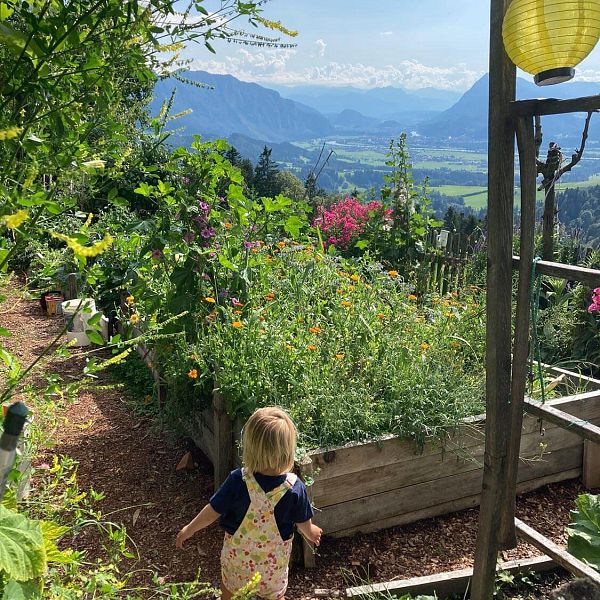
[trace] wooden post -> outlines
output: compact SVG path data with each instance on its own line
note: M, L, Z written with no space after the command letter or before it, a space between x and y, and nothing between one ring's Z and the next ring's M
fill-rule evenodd
M66 300L70 300L78 298L77 281L77 273L70 273L67 277L67 287L65 292L65 296Z
M554 183L545 189L545 198L543 220L543 247L542 256L545 261L553 261L554 257L554 232L556 212L555 187Z
M537 173L533 117L519 117L516 126L520 165L521 197L520 246L519 280L518 285L512 371L510 418L510 428L507 455L506 501L502 515L500 534L500 547L504 549L513 548L517 545L515 524L517 474L518 470L525 395L528 370L531 283L535 245L536 178Z
M216 491L225 480L231 471L233 460L233 430L232 421L227 412L225 399L221 394L216 384L213 393L213 412L214 434L214 486Z
M583 485L588 490L600 488L600 444L591 442L590 440L584 440L584 446L583 469Z
M307 485L308 496L312 504L313 497L312 488L312 481L314 473L312 459L308 456L306 456L299 465L301 477L304 481L310 483L311 485ZM302 537L302 547L303 563L305 568L316 568L315 548L313 544Z
M516 85L516 69L505 52L502 36L502 23L511 0L491 0L490 37L488 160L488 216L489 230L487 284L486 371L486 436L483 481L471 600L489 600L493 596L501 512L506 497L505 493L507 458L507 445L510 423L506 416L510 407L511 361L511 329L512 247L514 191L514 131L509 116L509 103L515 99Z

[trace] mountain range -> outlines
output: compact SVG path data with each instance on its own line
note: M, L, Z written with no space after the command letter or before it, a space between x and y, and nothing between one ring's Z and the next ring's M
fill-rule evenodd
M390 87L372 89L307 87L281 88L277 91L252 83L243 82L229 75L216 75L201 71L189 71L177 77L160 80L156 85L152 110L156 113L175 90L171 115L190 109L190 113L175 121L177 143L188 144L193 134L200 134L208 138L239 136L245 140L253 140L258 144L278 144L337 135L366 135L396 136L404 130L430 141L481 142L487 140L487 122L489 77L485 75L460 97L454 92L429 88L413 91ZM543 118L545 139L572 140L580 138L584 115L577 114ZM572 82L546 89L552 97L563 98L600 94L600 83ZM518 78L517 89L519 98L539 98L541 89L528 80ZM600 123L593 119L589 136L600 134Z

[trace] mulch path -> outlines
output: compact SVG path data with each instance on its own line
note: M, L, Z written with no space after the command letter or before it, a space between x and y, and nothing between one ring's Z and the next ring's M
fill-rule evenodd
M51 452L68 456L79 462L78 481L82 489L93 488L106 494L98 507L113 520L124 524L140 555L132 568L156 572L167 581L193 579L200 568L202 580L218 585L222 535L216 525L197 535L183 551L175 550L175 533L205 505L213 490L212 476L206 471L178 472L174 469L185 450L185 443L156 428L152 421L133 412L122 391L101 389L93 386L82 391L76 401L65 409L61 426L53 433L56 444ZM288 598L295 600L310 600L316 587L339 591L368 577L374 582L408 578L472 566L478 514L475 509L348 539L323 539L317 568L309 571L292 565ZM22 299L15 284L8 301L0 306L1 324L15 333L6 341L24 363L38 354L60 329L60 319L44 316L38 303ZM575 497L584 490L578 480L549 486L518 499L518 516L558 543L565 544L565 529ZM83 359L74 351L75 358L55 360L51 368L67 377L82 367ZM85 534L68 541L72 546L93 556L100 552L95 536ZM505 560L538 555L537 551L525 543L502 555Z

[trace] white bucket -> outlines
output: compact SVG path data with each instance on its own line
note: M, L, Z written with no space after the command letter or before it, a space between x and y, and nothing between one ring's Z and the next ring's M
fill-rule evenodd
M84 298L82 299L74 299L62 302L62 309L65 323L68 323L73 319L68 328L69 332L73 331L84 332L88 329L87 324L88 320L96 313L95 301L90 298Z

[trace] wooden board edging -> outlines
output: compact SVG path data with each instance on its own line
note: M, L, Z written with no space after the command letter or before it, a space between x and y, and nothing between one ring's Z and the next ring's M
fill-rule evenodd
M453 594L462 594L467 591L473 572L472 568L461 569L461 570L445 572L433 575L389 582L347 588L345 593L347 598L359 598L368 594L384 594L383 598L389 598L388 594L421 594L425 595L435 593L441 598ZM542 572L554 570L557 566L553 559L544 556L527 559L510 561L501 563L497 570L513 574L532 572Z

